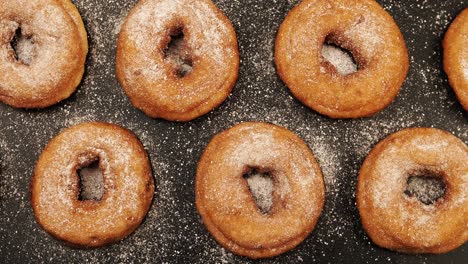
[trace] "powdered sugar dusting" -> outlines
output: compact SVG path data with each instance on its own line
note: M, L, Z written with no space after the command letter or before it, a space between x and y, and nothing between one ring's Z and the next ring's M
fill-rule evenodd
M393 135L386 139L375 148L365 162L359 180L359 209L363 219L368 222L372 220L373 228L385 230L385 238L402 240L402 246L423 248L438 246L446 241L446 228L454 228L462 231L465 221L459 212L468 202L463 171L467 170L468 158L466 146L453 136L439 130L431 129L404 130ZM453 239L463 239L463 235L455 234ZM384 221L373 221L375 219L384 219ZM376 233L372 232L371 236L375 237ZM445 195L446 187L449 195ZM390 245L384 241L383 245Z
M328 61L335 67L339 74L344 75L348 75L352 73L358 71L357 66L352 57L345 52L339 48L331 45L324 44L321 51L322 56Z
M68 79L83 67L83 59L69 52L82 52L82 47L76 44L81 41L78 35L78 29L64 10L53 1L45 1L37 2L25 1L21 3L14 1L7 1L2 6L7 10L2 14L9 19L3 18L0 24L0 34L3 38L2 43L0 61L3 71L8 73L0 76L0 89L2 94L19 98L24 96L34 99L47 98L51 92L58 93L58 86ZM15 41L15 32L21 33L16 40L16 54L20 63L14 63L14 51L9 43L3 43L11 39ZM21 16L14 14L20 10L35 10L33 14L28 12Z
M97 200L97 201L101 200L105 190L104 185L104 179L101 171L99 168L99 163L95 162L92 166L85 167L79 170L78 172L80 179L80 199L85 200Z
M140 149L122 132L108 127L97 127L93 125L83 125L78 128L74 127L63 132L55 138L48 154L54 162L50 163L42 160L38 163L43 168L35 177L36 181L34 187L38 210L42 212L38 216L41 221L47 222L49 228L60 235L69 234L81 229L88 230L91 220L95 224L93 232L89 231L90 235L96 235L99 239L102 234L106 234L112 230L120 230L122 221L127 222L129 218L138 221L142 218L141 210L145 210L145 203L148 196L142 196L146 187L146 175L135 168L144 168L146 160L141 157ZM96 159L98 156L102 171L103 187L106 191L108 199L114 202L116 206L109 206L107 202L94 209L91 215L85 206L79 206L75 205L78 179L70 175L76 175L75 168L85 166ZM76 220L77 217L89 224L83 224ZM92 131L95 137L88 137ZM131 161L135 166L127 166ZM114 151L109 150L110 146L114 147ZM83 238L89 234L82 234ZM116 131L110 134L109 131ZM50 197L57 197L51 200Z
M307 227L313 224L320 214L322 209L322 201L324 192L322 176L319 172L306 146L292 134L276 126L256 123L244 123L222 133L215 137L201 158L197 173L197 202L204 221L215 226L218 232L212 233L219 239L221 235L228 237L234 244L243 245L254 239L256 245L273 250L281 250L280 244L286 243L307 231ZM241 174L246 170L250 168L252 176L247 175L247 185ZM264 173L271 174L271 180L258 178L258 173ZM244 223L246 229L232 228L237 226L239 222ZM265 214L265 213L270 205L272 213ZM252 195L258 201L256 206L253 200Z
M269 177L258 173L247 177L247 182L250 190L254 198L257 205L264 214L270 211L273 204L273 195L272 197L274 187L272 179Z
M421 202L427 205L432 204L444 196L445 192L445 184L439 179L431 177L423 176L417 177L410 177L407 182L408 186L404 193L410 197L415 197Z
M16 43L15 50L18 60L27 65L31 64L35 56L36 52L36 46L32 39L28 38L27 36L21 35L17 41Z
M375 144L392 133L407 127L432 126L448 130L467 143L468 129L462 110L441 72L441 39L450 22L464 7L467 1L449 1L423 0L405 1L387 0L379 1L395 19L402 30L411 56L411 70L403 88L393 104L374 117L354 120L330 120L305 107L292 96L276 74L273 58L274 43L278 27L288 12L299 0L242 1L220 0L213 1L231 20L238 35L242 63L238 82L229 99L217 109L203 117L188 123L180 124L148 118L131 105L115 78L115 54L119 25L137 1L109 0L74 0L83 18L89 35L90 49L83 83L71 98L56 106L39 111L16 110L1 104L0 153L0 238L0 256L7 263L56 262L185 263L252 263L247 259L233 254L219 245L203 226L194 205L194 177L198 160L212 136L242 121L264 121L284 126L300 136L312 150L321 167L326 183L326 197L324 210L315 229L308 238L295 249L278 257L262 262L283 263L343 263L352 260L363 263L434 263L464 258L465 246L445 256L396 254L379 248L370 242L362 229L355 203L356 179L363 161ZM48 141L65 128L86 121L104 121L119 124L133 131L141 141L150 156L156 188L154 202L143 224L126 239L112 246L93 250L79 250L71 249L47 235L35 222L29 203L29 183L37 158Z
M227 76L231 66L229 63L236 53L232 44L233 39L228 25L218 17L215 11L207 1L175 0L163 0L157 1L151 0L139 5L134 9L124 25L125 35L129 41L139 51L130 63L124 63L123 66L127 80L133 88L139 86L133 82L137 75L141 74L157 86L162 86L157 90L164 90L172 84L164 82L171 76L171 67L164 67L164 56L161 46L174 25L179 26L187 33L184 40L192 53L194 72L200 60L208 61L212 69L216 69L219 74ZM191 90L186 88L181 96L189 96L194 94L207 93L206 87L219 87L218 81L226 79L220 76L219 78L207 78L203 86ZM158 95L164 97L166 93L162 92Z
M366 57L371 58L378 52L383 56L392 56L385 48L386 43L384 41L386 33L383 29L385 24L387 24L383 18L375 14L365 7L363 6L362 10L359 10L358 12L361 19L357 21L355 25L351 27L343 33L346 35L352 40L359 45L363 45L360 49L362 53L366 54ZM352 8L347 8L345 5L340 7L352 13L355 12ZM381 47L381 48L377 50L377 47Z

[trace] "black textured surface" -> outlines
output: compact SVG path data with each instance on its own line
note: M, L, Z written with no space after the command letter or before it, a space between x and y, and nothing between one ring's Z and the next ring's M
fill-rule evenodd
M409 75L397 99L385 110L371 118L351 120L333 120L320 115L304 106L292 97L275 72L273 54L274 39L279 25L289 10L300 1L274 0L267 1L247 0L214 0L216 4L232 21L238 35L241 58L239 80L231 96L217 109L203 117L187 123L175 123L149 118L131 106L115 78L115 56L117 36L121 22L136 1L116 0L74 0L84 20L89 37L90 47L84 78L76 93L69 99L55 106L42 110L18 110L0 103L0 263L62 262L123 263L143 262L192 263L244 263L250 260L232 254L220 247L205 229L194 206L194 179L197 161L212 136L242 121L264 121L284 126L301 136L312 149L324 172L327 190L325 207L316 229L305 241L296 248L278 257L260 262L271 263L312 263L465 263L468 258L467 244L445 255L404 255L382 249L371 243L362 229L355 203L356 178L361 164L367 154L376 143L390 134L405 127L432 126L448 130L467 142L468 138L467 117L449 86L441 64L441 39L450 22L467 5L465 1L411 0L383 0L379 1L393 16L401 28L408 47L411 63ZM29 183L36 160L43 148L61 129L80 122L92 120L112 122L130 129L139 137L149 154L152 163L156 186L154 202L145 221L135 233L118 243L101 249L87 250L72 249L50 237L35 222L29 200Z

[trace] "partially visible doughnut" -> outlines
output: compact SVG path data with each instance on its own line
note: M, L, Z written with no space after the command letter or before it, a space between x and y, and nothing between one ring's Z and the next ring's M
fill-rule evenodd
M235 32L228 18L209 0L146 0L138 3L131 11L124 22L119 36L117 52L117 76L124 90L134 105L150 117L179 121L189 121L207 113L222 103L230 93L237 79L239 66L239 58L237 41ZM171 42L183 33L183 39L175 43L176 48L173 52L168 50Z
M374 243L382 247L397 251L409 253L444 253L454 249L465 243L468 239L468 148L461 140L449 133L441 130L430 128L414 128L403 130L393 134L379 143L371 152L362 165L358 180L357 195L357 204L364 228ZM409 177L430 177L442 180L445 185L443 195L431 204L420 200L415 196L410 196L404 193L407 187Z
M196 206L207 229L221 245L234 253L252 258L266 258L281 254L297 246L309 235L316 225L324 204L324 183L320 168L309 148L299 137L287 129L270 124L247 122L233 127L215 136L207 146L198 164L196 179ZM255 171L271 175L273 183L272 200L261 203L257 206L254 197L244 176ZM265 205L271 205L269 213L262 212Z
M448 77L450 85L451 85L464 109L468 111L468 8L465 8L455 19L448 28L443 40L443 61L444 69Z
M1 0L0 5L0 101L17 108L42 108L47 107L69 97L75 90L81 81L84 72L85 60L88 49L87 34L81 17L75 6L68 0ZM12 44L16 40L16 52Z
M291 10L281 25L277 35L275 51L275 60L278 73L295 97L307 106L324 115L334 118L354 118L370 116L383 109L391 103L397 95L408 71L409 63L408 55L404 40L399 28L391 16L375 0L358 0L354 1L342 0L304 0ZM358 71L344 76L330 63L321 54L324 43L335 44L351 52L359 67Z
M154 191L154 187L151 169L145 150L137 138L129 131L116 125L103 123L83 123L66 129L50 141L40 156L35 168L31 183L31 202L37 222L51 235L74 246L81 247L100 247L117 241L127 236L135 230L143 220L150 206ZM98 160L102 173L104 188L104 192L100 200L79 200L80 190L79 178L77 170Z

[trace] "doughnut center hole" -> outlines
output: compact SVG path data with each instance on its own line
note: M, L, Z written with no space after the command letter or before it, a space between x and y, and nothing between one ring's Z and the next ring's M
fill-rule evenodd
M18 27L15 32L14 36L10 43L11 47L14 52L14 57L16 61L22 64L29 66L32 62L35 56L36 50L36 45L30 35L23 34L22 28Z
M321 71L325 71L325 69L332 67L337 73L343 76L346 76L356 72L359 70L359 65L356 60L351 51L348 50L336 43L331 38L327 37L322 47L321 51L321 55L324 61L324 65L321 66Z
M426 173L422 174L411 175L407 180L407 187L404 194L410 197L415 197L422 203L426 205L431 205L444 196L446 191L446 185L441 177L432 173Z
M169 34L170 39L167 46L164 50L164 57L166 61L170 64L175 74L178 78L182 78L186 76L193 71L193 62L191 58L191 53L188 47L184 38L184 27L178 26L171 30Z
M273 204L273 194L274 186L273 179L270 172L266 172L256 169L251 169L242 176L246 179L249 190L251 193L257 206L262 214L270 214Z
M94 160L90 162L91 163L86 164L78 169L77 172L79 179L79 188L78 201L85 201L89 200L96 201L100 201L104 194L105 189L104 186L104 182L103 173L99 165L99 159Z

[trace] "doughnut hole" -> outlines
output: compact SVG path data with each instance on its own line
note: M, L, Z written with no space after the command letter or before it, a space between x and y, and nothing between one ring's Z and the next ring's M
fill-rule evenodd
M193 68L193 61L191 57L191 52L185 40L184 27L179 25L172 28L169 32L169 36L163 52L165 61L169 64L177 78L182 78L186 76L192 72Z
M33 36L27 32L20 26L15 30L12 40L10 42L11 47L13 51L13 55L15 60L19 63L29 66L32 62L36 54L36 45L33 39Z
M262 214L268 214L271 212L273 205L273 199L274 183L273 178L270 171L264 171L254 168L250 168L243 176L247 183L250 192L258 208Z
M100 166L100 162L99 158L94 158L89 160L82 165L77 169L78 181L79 190L78 193L78 201L100 201L104 194L105 190L103 172Z
M321 72L328 72L334 75L339 74L337 75L345 76L350 75L360 70L360 69L364 63L363 63L362 59L358 56L358 52L353 49L351 43L338 36L333 34L329 34L326 38L322 46L321 53L322 60L321 67Z
M429 171L421 171L423 172L411 173L407 179L407 185L404 194L411 198L415 198L425 205L432 205L438 201L445 196L446 191L447 187L444 181L442 176L438 173L433 172Z

